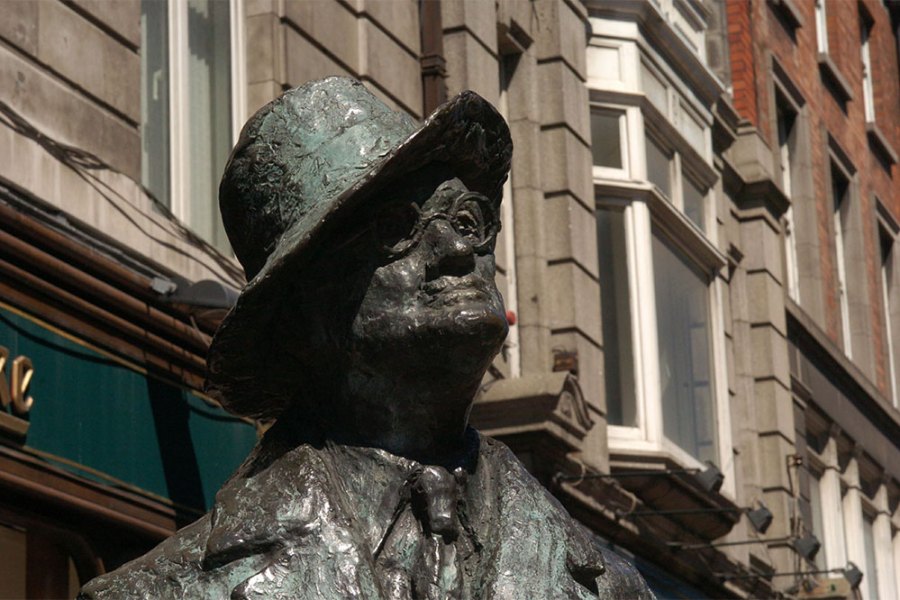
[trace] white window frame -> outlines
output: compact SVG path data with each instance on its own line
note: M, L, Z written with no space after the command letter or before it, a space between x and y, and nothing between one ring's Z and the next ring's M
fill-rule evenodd
M723 303L724 283L717 274L728 263L712 242L712 235L706 235L671 201L646 180L645 117L643 111L629 111L629 152L633 174L642 180L631 183L601 177L595 172L595 195L599 207L622 211L625 231L632 343L637 427L608 425L610 449L623 453L662 453L684 467L703 467L697 459L665 437L663 431L657 331L657 315L652 250L653 228L658 228L684 256L709 276L709 301L710 369L713 377L711 393L715 404L718 463L726 476L723 492L734 497L736 493L733 474L731 431L726 372ZM668 130L653 135L666 148L679 147L672 153L676 157L673 169L673 194L680 200L680 181L686 167L680 157L688 143L670 126ZM695 165L699 157L694 153L690 160L692 178L700 172L706 179L705 221L708 227L715 222L714 204L710 199L716 175L708 165ZM643 100L642 108L646 111L651 104Z
M602 111L619 113L619 128L621 161L623 165L621 169L592 164L592 171L594 179L616 179L627 180L631 178L632 168L635 159L632 155L631 132L634 126L630 124L637 122L638 109L632 106L602 103L591 103L591 113ZM596 142L592 139L592 144Z
M849 205L853 200L854 170L829 146L828 154L829 160L828 187L828 193L832 209L832 221L834 245L834 255L836 268L843 348L845 355L852 360L853 354L851 318L849 307L849 294L845 252L846 243L843 222L843 213L848 212L853 208ZM841 198L834 197L835 185L835 175L840 176L846 183L846 188Z
M860 33L861 51L863 93L863 100L866 123L875 123L875 115L874 94L871 59L870 52L870 40L872 29L872 24L866 18L860 18Z
M718 249L714 191L720 178L712 166L712 114L688 82L644 38L644 32L632 23L591 17L593 34L588 51L588 89L592 106L616 108L626 106L629 179L605 176L601 171L593 171L596 208L621 211L624 230L628 294L635 393L635 427L608 425L610 451L615 454L653 456L686 467L703 468L698 460L664 437L659 370L658 341L652 247L654 226L659 228L687 259L708 275L711 393L715 408L718 465L726 478L721 492L734 500L736 491L727 378L724 303L727 288L719 274L728 261ZM645 126L649 119L657 129L655 138L674 155L673 198L677 205L662 196L646 178ZM706 194L704 206L705 233L683 214L680 186L685 169ZM704 128L703 148L694 148L674 124L677 102L679 114L687 114ZM617 74L589 48L620 45L618 66L634 77ZM641 80L641 66L660 83L664 93L658 96L664 107L652 104ZM684 37L671 23L675 0L663 0L660 4L666 25L659 29L676 31L673 39ZM695 5L697 0L687 0L687 5Z
M827 17L825 4L825 0L816 0L815 5L815 21L816 31L817 51L821 54L828 54L829 50L827 23Z
M640 160L641 168L634 169L642 179L649 180L649 175L646 170L646 137L651 137L656 145L664 152L671 155L669 166L671 197L661 196L665 198L680 212L684 215L684 178L688 177L703 194L703 227L689 219L690 223L715 243L716 229L712 226L715 222L715 206L711 198L716 176L709 166L679 132L657 116L644 115L644 134L639 142L642 152Z
M801 300L800 291L796 233L793 210L793 192L795 176L791 150L792 137L797 134L796 129L799 125L800 108L787 90L776 80L775 85L775 118L776 136L779 148L779 168L781 175L782 192L791 199L791 204L783 216L785 243L785 275L787 292L790 298L799 304ZM784 122L787 118L786 111L790 110L793 115L793 122L789 130Z
M170 145L170 211L190 227L190 179L189 164L190 148L188 116L189 112L188 51L188 0L168 0L169 85ZM231 145L236 142L246 117L247 108L245 54L244 0L228 0L230 13L231 109Z
M878 233L878 242L880 263L879 267L885 346L887 353L890 399L893 406L900 409L900 399L898 395L897 366L896 362L897 358L894 342L894 329L899 323L895 323L891 316L892 308L892 297L898 294L896 287L898 283L897 275L900 258L898 251L898 241L897 237L900 232L900 226L876 196L874 200L877 210L876 224ZM887 260L882 256L882 238L886 239L890 245Z

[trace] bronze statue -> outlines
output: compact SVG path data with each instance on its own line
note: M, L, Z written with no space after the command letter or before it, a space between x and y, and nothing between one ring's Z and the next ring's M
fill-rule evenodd
M212 511L140 558L85 585L81 598L457 599L653 598L632 567L601 550L591 534L566 513L504 446L467 427L468 413L482 377L508 332L503 303L494 282L494 253L502 188L513 148L506 123L488 102L468 91L438 108L423 125L388 108L354 79L330 78L295 88L261 109L247 123L227 165L219 192L226 230L250 282L217 333L209 353L209 392L240 416L278 418L242 466L219 491Z

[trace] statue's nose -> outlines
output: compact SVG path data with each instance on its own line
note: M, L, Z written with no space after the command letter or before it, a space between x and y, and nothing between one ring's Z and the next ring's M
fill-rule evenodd
M460 235L450 223L442 219L437 219L429 224L426 236L432 251L432 255L429 264L430 278L445 275L464 275L469 273L475 268L474 251L470 242L464 237Z

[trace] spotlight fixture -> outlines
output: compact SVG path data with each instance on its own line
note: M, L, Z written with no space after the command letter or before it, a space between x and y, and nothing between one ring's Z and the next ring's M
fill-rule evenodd
M577 481L593 479L623 479L641 477L651 477L675 474L694 474L697 482L706 492L718 492L723 484L724 476L712 461L705 461L706 467L702 468L672 469L662 470L622 471L614 473L605 473L577 475L568 475L561 473L557 473L554 478L555 481Z
M810 562L812 562L817 554L821 547L821 544L817 538L809 533L803 537L794 539L791 544L795 551Z
M755 530L763 535L767 531L773 520L773 515L764 504L760 503L760 506L756 509L747 511L747 515L748 519Z
M710 461L706 461L707 467L696 475L696 478L701 487L708 492L718 492L722 487L724 480L724 476L718 468Z
M858 589L863 579L863 574L853 562L848 562L847 566L842 570L844 578L847 580L852 590Z

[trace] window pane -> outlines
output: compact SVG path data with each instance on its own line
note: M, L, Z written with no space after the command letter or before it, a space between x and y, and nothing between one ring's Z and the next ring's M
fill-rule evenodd
M811 527L813 535L819 540L822 545L815 558L815 564L818 569L825 569L827 563L825 547L824 529L820 485L819 479L816 475L811 473L809 477L810 493L810 505L812 522Z
M683 209L686 216L697 225L702 231L705 227L705 201L706 193L697 186L685 175L683 177Z
M167 16L167 3L156 0L142 0L141 5L141 152L142 185L158 200L166 206L170 206L169 193L169 91Z
M659 189L667 198L671 198L671 185L670 158L650 137L646 137L647 166L647 177L650 182L656 185Z
M227 249L228 245L219 213L217 199L218 186L231 145L231 116L230 3L211 0L189 0L187 7L188 29L189 132L191 193L190 202L190 224L199 235L221 249Z
M608 423L614 425L637 426L634 387L634 375L625 237L624 219L621 211L601 209L597 211L597 225L604 361L604 375L608 416Z
M593 165L618 169L623 169L622 146L620 123L624 116L621 112L608 110L594 110L591 114L591 128L593 161Z
M713 397L710 347L709 304L709 281L692 266L680 253L654 233L652 246L659 352L659 373L665 436L697 459L717 462L715 401Z
M883 307L885 339L888 357L891 397L894 407L898 406L897 379L893 333L894 333L892 304L891 300L894 295L893 280L893 248L894 242L890 233L879 224L879 235L881 264L882 303Z

